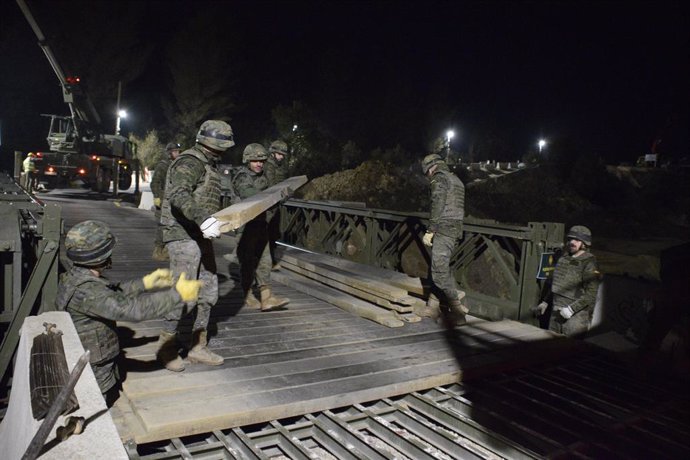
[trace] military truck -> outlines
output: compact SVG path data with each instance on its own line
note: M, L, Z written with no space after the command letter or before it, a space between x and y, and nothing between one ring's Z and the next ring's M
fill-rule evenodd
M57 155L44 155L42 175L49 185L57 185L58 179L64 179L70 182L79 179L87 186L98 192L106 192L113 181L113 191L130 188L132 180L132 162L136 148L128 139L117 134L106 134L100 117L83 86L79 77L67 75L52 51L43 33L24 0L16 0L21 10L38 39L38 43L48 60L62 87L64 101L69 107L71 115L66 116L50 114L41 114L50 118L50 126L47 140L50 151Z

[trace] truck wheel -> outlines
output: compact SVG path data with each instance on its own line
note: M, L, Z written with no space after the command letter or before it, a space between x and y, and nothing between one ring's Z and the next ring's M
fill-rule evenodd
M94 185L94 191L101 193L107 193L109 189L111 180L111 176L110 171L104 168L99 168L97 175L96 182Z

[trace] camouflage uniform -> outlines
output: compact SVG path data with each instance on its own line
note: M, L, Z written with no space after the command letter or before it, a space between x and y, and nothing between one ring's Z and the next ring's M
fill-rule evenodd
M196 318L193 327L194 331L207 329L212 306L218 301L218 279L212 242L204 238L199 226L208 217L220 209L221 180L216 165L216 156L198 143L196 146L181 153L171 164L168 170L161 212L162 237L170 256L170 268L176 278L183 271L205 283L199 293ZM177 328L177 317L168 315L165 330L172 334Z
M84 348L91 351L90 362L102 393L106 393L118 383L118 373L115 361L120 351L115 321L140 321L159 318L171 313L179 315L184 305L175 289L143 294L145 290L142 280L136 280L113 284L103 277L98 277L88 268L75 265L67 272L62 275L58 291L56 303L57 309L69 312Z
M241 232L238 248L238 257L240 261L241 284L244 292L250 291L254 278L258 287L270 285L270 272L272 264L268 242L268 226L266 213L262 213L251 221L246 224ZM235 189L240 199L246 199L268 188L269 184L265 173L257 174L244 165L238 169L234 178Z
M160 199L162 204L164 196L164 192L168 169L171 163L172 163L172 159L166 154L164 158L159 161L155 168L153 178L150 184L151 190L154 197Z
M269 148L269 156L264 166L264 173L267 178L269 187L277 184L287 179L289 174L288 167L288 151L287 144L281 140L277 140L272 142ZM279 268L279 262L276 253L276 242L280 237L280 207L276 207L267 214L269 245L272 262L275 270ZM284 155L281 161L276 158L275 153Z
M158 163L155 168L153 178L150 185L153 196L162 204L168 168L172 162L172 158L166 153L165 157L160 161ZM168 256L164 248L164 244L162 238L162 227L157 224L156 233L156 237L154 243L154 260L167 260ZM160 222L161 212L161 205L156 205L155 213L156 223Z
M272 154L270 155L264 166L264 173L267 179L268 185L269 187L279 183L287 179L288 177L288 164L287 159L282 159L284 160L279 163Z
M595 256L587 251L577 257L565 253L558 261L554 270L551 291L553 295L553 307L549 323L550 330L570 336L576 336L586 333L591 323L600 277ZM566 321L558 311L568 306L573 310L574 314Z
M437 163L437 168L431 179L431 207L429 231L434 233L431 255L431 278L436 288L442 291L448 301L459 298L456 282L450 264L450 260L457 243L463 232L464 206L464 185L457 176L450 172L445 162Z

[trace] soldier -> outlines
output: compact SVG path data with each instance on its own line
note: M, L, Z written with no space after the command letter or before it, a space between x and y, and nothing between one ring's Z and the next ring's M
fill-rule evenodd
M217 164L223 152L235 145L232 128L225 121L209 120L202 124L197 134L195 146L181 153L171 164L168 170L161 211L162 238L170 256L170 268L175 276L184 271L194 278L204 281L197 304L189 304L190 311L196 305L196 316L192 330L192 345L187 356L189 361L215 366L223 364L224 358L208 349L207 332L211 309L218 301L218 283L213 245L211 239L220 237L221 222L211 216L221 208L221 182ZM178 318L169 315L160 335L158 357L168 370L179 372L185 369L183 360L178 353L177 338Z
M33 152L29 152L26 158L22 161L22 166L24 173L24 187L28 192L32 192L36 186L36 176L35 155Z
M171 142L167 144L165 148L166 154L157 164L154 171L154 175L150 185L154 198L156 222L160 224L161 207L167 175L168 168L174 159L178 157L181 151L180 144ZM156 237L152 257L153 260L161 261L170 260L162 240L162 226L157 225Z
M573 337L582 337L590 327L601 275L598 269L596 257L588 251L592 241L591 231L585 226L577 225L568 230L566 247L567 253L561 256L556 264L551 283L551 298L540 303L537 308L542 315L547 313L549 304L551 304L549 330Z
M288 163L287 159L288 151L288 146L283 140L274 140L269 147L269 155L264 167L266 178L267 178L269 187L288 179Z
M264 166L265 172L269 187L280 183L288 178L288 163L287 159L288 151L288 146L283 140L274 140L269 147L269 157ZM280 237L280 208L276 207L268 216L269 223L268 227L270 251L273 265L272 269L275 270L279 269L279 265L278 258L276 254L276 242Z
M426 246L431 247L431 278L433 285L431 298L436 297L440 294L444 295L450 309L449 322L451 326L459 325L465 322L465 315L470 311L460 302L465 294L458 290L450 265L450 259L458 240L462 236L464 213L464 185L456 175L451 172L443 159L437 154L429 154L422 161L422 168L431 185L431 203L430 224L423 238L423 242ZM435 306L431 303L424 312L424 316L438 316L433 311Z
M117 399L119 391L119 377L115 361L120 351L115 321L140 321L158 318L172 312L179 314L184 307L184 301L194 301L197 297L201 282L186 279L186 274L182 273L174 288L150 293L145 291L167 288L173 285L172 273L166 269L159 269L139 279L115 284L111 283L103 276L103 272L111 266L111 257L116 241L108 226L101 221L87 220L72 227L64 238L67 256L73 265L61 278L56 301L57 309L69 312L84 348L90 350L90 362L99 386L109 407Z
M266 213L263 213L246 224L241 234L238 249L238 255L240 262L241 283L245 297L245 305L251 308L258 308L262 311L268 311L282 308L288 303L289 299L272 296L270 284L271 258L268 242L268 227ZM259 192L268 188L268 181L264 171L264 165L268 158L268 154L263 146L257 143L252 143L245 148L243 154L243 166L237 170L234 180L235 189L241 200L245 199ZM259 288L261 301L257 300L251 289L254 280Z

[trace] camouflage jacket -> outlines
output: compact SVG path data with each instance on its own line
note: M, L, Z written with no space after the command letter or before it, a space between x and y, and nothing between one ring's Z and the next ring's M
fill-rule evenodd
M214 156L198 145L185 151L176 158L169 167L161 210L161 217L160 224L162 228L163 242L203 238L199 226L207 218L221 209L221 181Z
M429 231L456 238L461 236L462 232L464 216L464 185L456 175L448 170L447 166L439 164L435 172L431 178L431 207Z
M142 280L135 280L112 285L106 278L96 276L88 268L74 266L61 276L56 301L56 308L70 314L84 348L91 351L90 360L98 379L102 391L106 391L116 383L116 377L111 369L104 375L99 375L98 365L114 360L119 353L119 344L116 329L116 321L139 321L164 317L167 313L183 308L184 304L175 289L149 293L145 293Z
M168 168L172 162L172 160L167 154L163 159L159 161L155 168L153 176L150 185L154 198L163 199Z
M264 190L269 187L268 181L266 176L263 172L259 174L254 172L246 166L238 167L233 180L233 184L236 192L240 199L246 199ZM260 222L267 222L267 213L262 213L250 222L254 225Z
M553 294L553 305L556 310L569 306L575 313L587 309L592 312L596 301L596 297L601 275L598 269L596 257L588 251L577 257L573 257L569 254L564 254L558 261L554 270L551 290Z
M268 159L265 163L264 168L264 174L267 179L269 187L279 183L287 179L288 177L288 162L286 157L279 163L271 153Z

